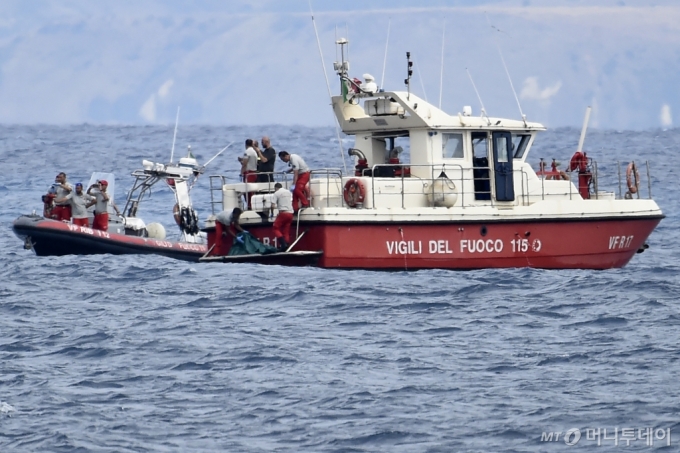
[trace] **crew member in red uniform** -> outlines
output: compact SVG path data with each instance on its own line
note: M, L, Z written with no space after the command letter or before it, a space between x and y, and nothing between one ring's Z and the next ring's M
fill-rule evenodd
M54 201L55 197L55 193L49 193L42 196L43 206L43 217L56 220L56 216L52 213L55 206Z
M285 251L289 248L290 232L290 228L293 218L292 195L290 191L283 188L279 182L274 185L276 190L271 199L271 211L273 216L273 210L277 208L279 212L273 224L273 231L277 241L279 251Z
M108 182L104 180L100 180L88 188L87 194L95 196L95 210L92 228L107 232L109 219L108 212L108 205L110 200L109 195L107 192ZM117 206L112 203L112 204L116 212L120 217L120 212ZM94 188L94 195L92 192Z
M89 227L87 208L96 202L95 198L83 192L83 185L79 182L75 184L75 192L70 193L61 199L56 199L55 202L60 203L67 202L70 204L72 212L72 223L75 225Z
M279 154L280 159L285 162L290 166L289 172L293 172L293 197L292 204L295 214L300 209L308 208L310 205L306 195L306 186L309 181L310 175L310 169L302 158L296 154L290 154L286 151L281 151Z
M68 200L62 202L58 202L59 199L64 200L67 195L72 192L72 186L67 181L67 177L64 172L60 172L55 178L55 182L50 191L54 193L55 203L51 213L51 217L59 221L70 221L72 213L71 210L71 206Z
M239 220L242 210L239 208L235 208L231 211L222 211L216 215L215 228L215 240L214 255L223 256L228 254L227 245L233 242L225 240L228 235L236 239L238 233L244 233L245 231L240 225Z

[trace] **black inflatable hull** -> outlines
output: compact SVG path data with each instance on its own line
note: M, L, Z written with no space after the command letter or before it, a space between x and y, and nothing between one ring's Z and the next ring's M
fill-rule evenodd
M155 254L181 260L197 262L208 250L206 245L159 240L106 232L48 219L35 215L18 217L14 222L13 229L15 234L24 241L25 248L32 248L38 256L88 255L101 254L111 254L115 255L130 254Z

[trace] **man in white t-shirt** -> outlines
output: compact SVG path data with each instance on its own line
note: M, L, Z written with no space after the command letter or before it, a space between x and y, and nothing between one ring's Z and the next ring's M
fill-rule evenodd
M310 175L310 169L302 158L296 154L290 154L286 151L281 151L279 154L280 159L291 167L289 171L293 173L293 198L292 205L295 213L302 208L308 208L310 205L306 195L306 186L309 181Z
M248 138L245 142L245 151L242 157L237 158L241 164L241 174L244 182L253 183L257 181L257 175L256 177L258 159L258 155L253 146L253 140Z
M72 218L72 223L75 225L89 227L87 208L95 203L95 198L83 192L83 187L82 183L75 183L75 192L71 192L63 198L54 200L55 202L60 203L68 202L71 206Z
M290 232L290 228L293 218L292 195L290 190L284 189L280 183L276 183L274 187L275 191L271 198L271 210L278 209L278 214L273 225L273 231L277 241L278 247L280 251L285 251L289 248Z
M228 249L226 246L232 242L225 240L228 235L236 239L238 234L245 232L245 230L240 226L239 219L242 212L241 208L235 208L231 211L222 211L216 215L215 222L215 245L213 255L223 256L228 254Z
M243 156L239 157L238 159L241 164L241 173L243 182L248 183L253 183L257 182L257 175L258 153L253 147L254 143L252 139L246 139L245 144L246 149ZM251 209L251 199L254 192L248 191L247 196L248 209Z

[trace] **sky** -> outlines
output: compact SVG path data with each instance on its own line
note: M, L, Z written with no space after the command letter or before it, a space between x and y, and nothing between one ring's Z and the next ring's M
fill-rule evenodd
M180 107L180 124L331 126L335 124L328 93L339 94L339 82L332 68L336 57L335 39L349 38L350 76L359 77L368 72L388 91L404 90L407 50L415 63L411 91L453 115L470 105L477 116L482 105L490 116L520 119L520 113L549 127L581 126L586 107L592 105L591 127L611 129L673 128L675 114L680 115L680 1L485 0L433 1L376 0L334 2L315 0L141 0L3 0L0 4L0 123L14 124L173 124Z

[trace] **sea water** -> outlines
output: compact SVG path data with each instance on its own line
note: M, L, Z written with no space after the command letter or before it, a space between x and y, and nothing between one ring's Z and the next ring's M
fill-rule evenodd
M143 159L167 163L171 153L172 127L77 126L0 126L0 401L0 451L5 452L292 452L303 451L336 452L568 451L577 449L645 451L667 445L666 433L671 434L671 452L680 444L680 363L678 173L680 130L590 131L584 149L600 163L600 190L618 191L617 162L637 161L647 195L645 160L650 162L653 195L667 216L649 239L650 248L621 269L601 271L571 270L496 269L461 272L437 270L410 272L347 271L238 264L193 264L157 256L89 256L35 257L11 231L12 221L21 214L42 210L40 198L61 170L74 182L87 182L92 171L111 171L117 175L115 199L119 207ZM180 126L174 158L185 156L187 144L202 164L230 142L235 143L212 163L191 192L202 221L211 211L208 174L237 175L244 139L270 135L274 148L301 154L312 167L341 168L343 163L334 128ZM533 165L556 158L564 170L578 143L578 129L558 129L540 135L528 159ZM138 211L144 220L162 222L173 238L172 193L159 185ZM633 429L635 439L625 448L622 428Z

